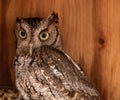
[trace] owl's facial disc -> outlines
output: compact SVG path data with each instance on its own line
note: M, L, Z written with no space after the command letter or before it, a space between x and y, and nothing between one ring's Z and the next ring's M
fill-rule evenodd
M35 50L41 49L39 48L45 45L51 46L61 50L62 46L61 40L58 28L58 17L56 13L52 13L52 14L45 18L37 18L39 17L31 18L17 18L16 22L16 26L15 33L17 41L17 53L19 54L21 53L26 54L32 56L33 56L33 53L37 51Z

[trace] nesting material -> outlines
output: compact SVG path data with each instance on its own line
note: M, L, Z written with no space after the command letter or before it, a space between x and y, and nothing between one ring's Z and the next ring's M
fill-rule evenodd
M19 92L13 89L0 89L0 100L23 100L22 97Z

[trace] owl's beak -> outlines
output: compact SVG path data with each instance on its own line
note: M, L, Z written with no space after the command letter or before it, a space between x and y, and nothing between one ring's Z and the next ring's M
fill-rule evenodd
M30 43L29 46L30 47L29 50L30 56L32 56L33 50L33 44Z

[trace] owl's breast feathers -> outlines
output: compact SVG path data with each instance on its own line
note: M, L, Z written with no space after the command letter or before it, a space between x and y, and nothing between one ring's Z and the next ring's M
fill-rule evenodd
M90 84L83 72L71 58L63 52L60 51L52 47L47 46L43 46L40 48L35 50L32 56L33 57L28 56L24 56L22 55L16 56L15 64L16 76L16 84L18 89L24 97L24 98L28 100L32 98L32 99L49 100L100 100L100 98L99 94L96 89L93 88Z

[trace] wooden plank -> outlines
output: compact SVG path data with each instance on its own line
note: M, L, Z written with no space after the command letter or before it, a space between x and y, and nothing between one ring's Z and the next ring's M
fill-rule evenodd
M118 13L120 8L120 1L116 0L109 0L103 1L105 0L98 1L96 0L94 3L94 13L93 17L94 21L93 25L94 29L95 45L95 52L93 73L95 72L97 76L96 77L99 77L100 75L100 81L96 81L96 84L100 84L100 87L99 87L105 100L120 100L120 92L119 79L120 75L119 71L120 69L119 65L120 61L119 62L120 54L119 52L120 48L120 44L119 46L120 39L119 32L120 32L119 28L120 24L120 14ZM93 80L95 81L96 78Z
M8 45L8 40L7 40L9 36L7 35L6 26L7 25L6 20L6 15L7 7L9 3L9 1L5 0L7 1L1 0L1 12L0 16L1 14L0 20L1 18L0 24L1 22L1 28L0 33L1 31L0 35L1 33L1 39L0 40L1 44L0 47L1 51L1 55L0 56L1 56L0 71L0 85L12 85L11 82L10 74L8 61L9 57L8 59L9 54L7 53L9 53L8 50L9 50Z

